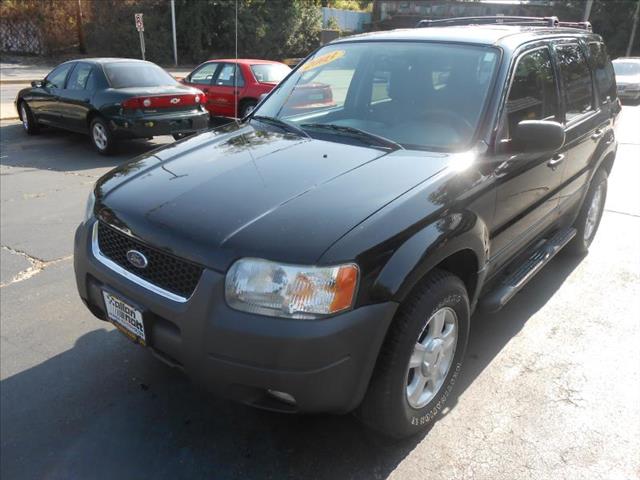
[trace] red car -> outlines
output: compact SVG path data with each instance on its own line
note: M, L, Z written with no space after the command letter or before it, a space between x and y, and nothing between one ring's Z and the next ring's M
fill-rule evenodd
M243 117L251 112L258 102L260 95L268 93L290 72L291 68L280 62L250 59L220 59L208 61L200 65L181 81L185 85L196 87L204 92L207 98L205 106L212 116ZM234 99L237 95L237 104ZM234 77L238 71L237 79Z

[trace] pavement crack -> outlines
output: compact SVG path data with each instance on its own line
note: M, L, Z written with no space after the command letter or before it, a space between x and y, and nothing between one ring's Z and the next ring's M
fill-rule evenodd
M44 260L33 256L24 251L3 245L0 247L4 250L27 259L30 264L29 268L26 269L19 272L15 275L7 282L0 283L0 288L29 279L51 266L70 259L74 256L70 255L50 260Z
M622 215L629 216L637 218L640 218L640 215L631 213L614 210L608 209L604 209L605 212L618 214Z

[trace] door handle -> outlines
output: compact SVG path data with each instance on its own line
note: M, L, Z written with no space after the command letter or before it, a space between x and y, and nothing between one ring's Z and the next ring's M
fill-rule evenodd
M598 129L591 135L591 139L593 140L597 140L601 138L604 134L604 131L600 129Z
M547 162L547 166L554 170L563 162L565 158L565 154L556 154Z

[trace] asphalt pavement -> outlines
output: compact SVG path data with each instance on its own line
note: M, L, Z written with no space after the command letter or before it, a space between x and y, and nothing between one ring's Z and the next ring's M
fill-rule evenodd
M500 313L472 318L472 332L462 377L445 413L427 435L389 444L359 425L352 416L291 416L260 411L211 396L192 384L184 375L159 362L147 350L134 345L110 325L94 318L77 297L72 265L73 233L83 214L86 198L97 177L129 158L171 141L170 137L122 143L115 156L106 158L94 153L87 137L48 129L37 137L27 137L16 121L0 122L1 263L0 299L0 477L4 479L201 479L292 478L317 479L631 479L640 477L640 135L640 107L624 107L618 126L619 152L610 180L605 214L589 255L581 259L560 254Z

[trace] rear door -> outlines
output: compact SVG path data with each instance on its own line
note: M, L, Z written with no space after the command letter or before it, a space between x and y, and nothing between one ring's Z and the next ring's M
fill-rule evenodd
M241 71L238 66L232 63L222 63L209 90L208 101L217 115L232 117L238 116L237 107L237 103L245 84L244 78Z
M217 71L220 66L220 62L208 62L194 70L187 78L184 83L199 89L204 93L207 100L205 106L213 115L217 114L210 101L211 90Z
M584 44L575 39L558 42L554 46L555 54L559 72L566 131L566 141L567 155L563 175L563 185L560 196L560 213L574 211L582 197L590 177L589 166L600 140L605 140L605 134L612 139L612 132L609 127L610 117L607 107L603 108L596 96L592 71L588 62Z
M526 247L557 219L558 196L562 178L563 163L566 153L562 149L554 153L530 154L516 151L512 145L511 134L521 120L544 120L561 121L561 114L558 87L549 45L542 45L518 54L506 103L503 108L502 119L499 127L497 164L493 174L497 177L497 189L496 206L492 230L491 269L496 271Z
M61 123L61 115L59 102L59 98L65 86L67 77L75 65L75 62L70 62L61 65L54 69L45 79L41 95L37 109L37 113L39 120L45 123L57 125Z
M78 62L69 77L64 90L61 93L59 101L62 120L66 127L75 130L84 131L88 128L87 121L88 114L91 109L91 101L92 97L95 92L95 78L92 79L94 66L84 62Z

